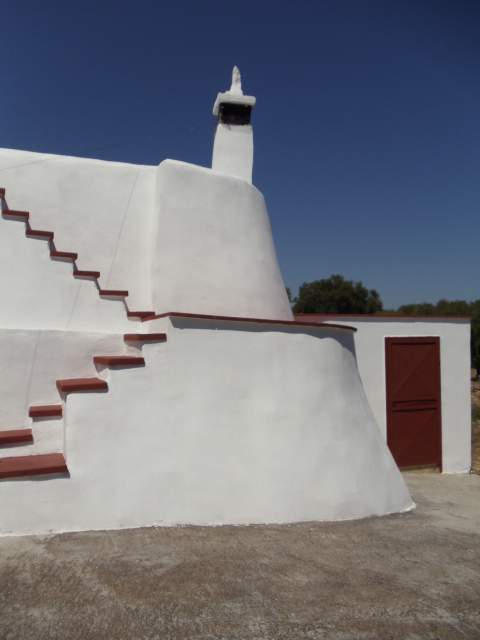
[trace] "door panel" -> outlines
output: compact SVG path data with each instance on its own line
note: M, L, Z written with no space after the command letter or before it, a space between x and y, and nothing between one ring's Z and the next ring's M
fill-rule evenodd
M387 425L387 443L399 467L441 465L441 409L439 337L423 337L421 338L386 338Z

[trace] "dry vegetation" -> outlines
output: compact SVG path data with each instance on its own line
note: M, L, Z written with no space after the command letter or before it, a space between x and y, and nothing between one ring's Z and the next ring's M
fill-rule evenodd
M477 376L476 380L472 380L472 471L476 473L480 474L480 376Z

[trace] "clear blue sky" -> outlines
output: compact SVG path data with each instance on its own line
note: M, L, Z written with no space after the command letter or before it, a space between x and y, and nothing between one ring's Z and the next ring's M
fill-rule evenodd
M228 88L232 64L241 66L245 91L258 97L253 119L256 148L253 180L266 196L285 282L295 291L300 283L339 273L378 289L387 308L414 301L434 301L440 297L474 299L480 297L480 3L457 0L260 1L252 2L198 1L41 1L3 0L0 45L0 146L150 164L168 157L209 165L214 127L211 109L216 92Z

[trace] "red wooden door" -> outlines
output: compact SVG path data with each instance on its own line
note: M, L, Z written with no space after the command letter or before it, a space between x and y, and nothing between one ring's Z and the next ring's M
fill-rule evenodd
M399 467L434 466L441 466L441 406L439 337L386 338L386 380L387 412L387 443Z

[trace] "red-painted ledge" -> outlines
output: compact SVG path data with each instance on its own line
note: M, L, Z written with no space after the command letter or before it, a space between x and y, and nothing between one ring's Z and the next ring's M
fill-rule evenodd
M18 429L14 430L8 430L0 431L0 446L9 446L19 444L28 444L33 443L33 437L31 429Z
M129 342L136 342L140 343L147 342L163 342L167 341L167 337L166 333L146 333L142 334L132 333L124 334L124 341Z
M60 393L65 395L69 393L91 391L108 391L108 385L106 381L100 378L75 378L71 379L61 379L56 381L57 388Z
M68 472L64 456L58 452L54 454L46 454L4 458L0 459L0 478L9 478L25 476L66 473Z
M356 332L356 328L352 326L332 323L325 323L290 320L272 319L244 317L226 316L180 312L164 312L166 313L156 314L142 319L142 322L150 321L156 319L169 317L186 318L205 320L210 320L230 322L239 322L255 324L260 324L283 325L293 327L305 327L317 329L322 328L331 328L351 331Z
M94 356L93 360L94 360L95 365L102 366L110 367L123 366L145 366L145 361L143 357L125 355L115 356Z
M59 417L63 417L63 406L60 404L55 404L53 405L34 405L30 406L29 411L29 416L34 419L36 418Z

